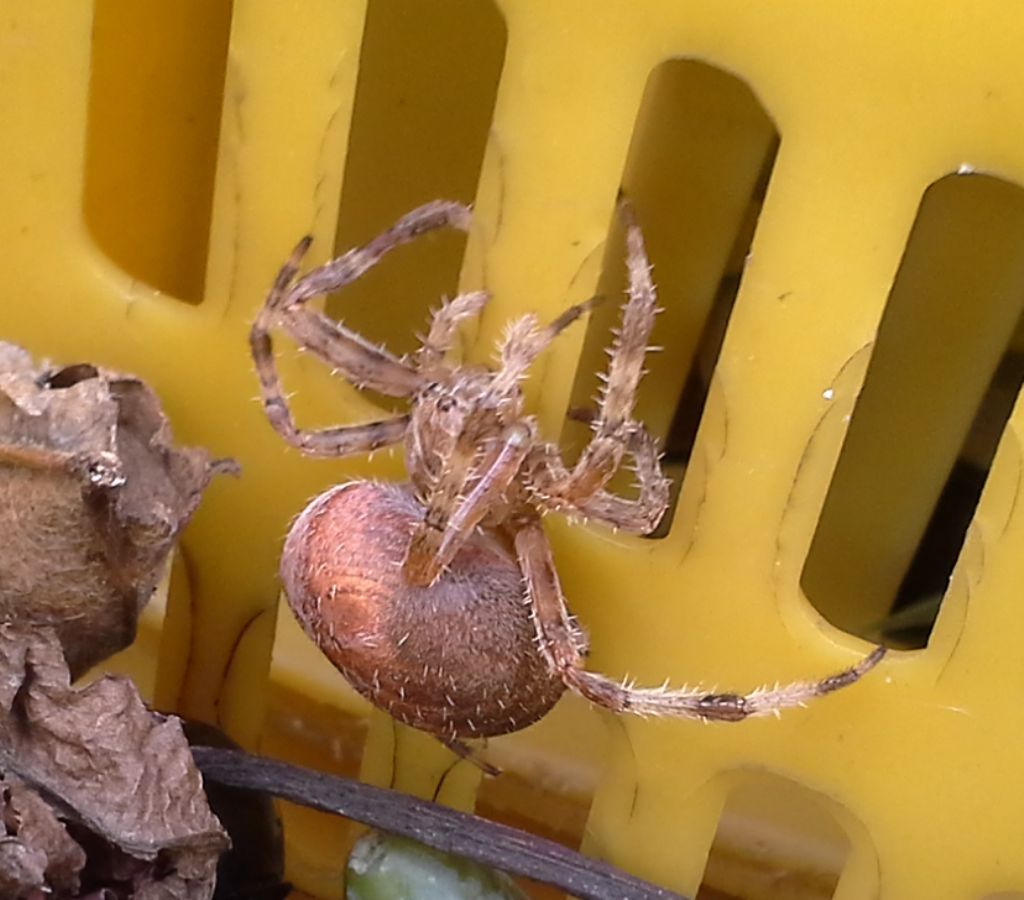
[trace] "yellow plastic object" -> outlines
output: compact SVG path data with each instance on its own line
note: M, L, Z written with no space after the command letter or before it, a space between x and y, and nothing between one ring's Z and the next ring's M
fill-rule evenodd
M549 520L566 594L594 640L589 666L648 684L698 682L743 690L775 679L814 678L849 664L869 647L826 621L803 594L852 631L880 612L940 485L1024 288L1001 232L1024 176L1024 80L1019 77L1024 15L1014 5L960 0L861 2L505 0L484 14L484 0L390 4L335 0L160 3L7 1L0 37L0 231L1 335L61 361L86 358L144 375L165 399L178 437L240 460L244 476L215 483L187 535L168 599L152 692L157 704L219 723L241 742L266 751L473 807L555 834L685 894L707 881L741 896L970 897L1024 890L1020 758L1024 563L1019 409L1012 414L928 648L891 656L859 685L781 718L726 725L613 718L570 698L534 730L492 741L491 754L509 773L489 785L427 740L369 712L278 611L276 559L287 524L311 496L341 478L402 478L399 458L309 461L283 446L261 416L245 333L276 269L300 234L313 233L316 262L334 245L367 238L410 207L439 195L476 200L476 224L462 262L460 285L494 293L470 354L484 360L507 319L530 309L549 316L615 282L614 196L624 181L647 228L666 313L655 339L669 348L644 385L641 410L666 435L720 283L750 250L668 536L649 541ZM404 345L451 276L459 239L428 239L371 275L352 320L374 337ZM304 890L337 897L351 828L288 808L289 876ZM566 409L595 366L603 336L577 328L537 368L529 397L549 435L559 436ZM281 364L304 423L359 421L379 412L374 403L287 348ZM927 187L951 173L979 171L1004 179L963 178L967 195L920 205ZM875 456L846 455L873 377L883 400L861 437ZM888 465L912 442L935 450L891 479ZM883 335L901 295L915 311L896 333L911 345ZM421 27L387 28L398 7ZM422 110L444 102L444 128ZM421 161L450 153L441 170Z

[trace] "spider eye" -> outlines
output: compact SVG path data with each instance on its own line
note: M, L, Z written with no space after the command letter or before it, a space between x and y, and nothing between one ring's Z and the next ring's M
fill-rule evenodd
M439 412L445 413L451 411L455 406L455 402L453 398L449 397L442 397L437 403L436 407Z

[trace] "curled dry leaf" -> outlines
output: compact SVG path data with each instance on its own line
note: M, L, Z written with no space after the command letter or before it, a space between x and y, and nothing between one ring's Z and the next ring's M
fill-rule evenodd
M5 537L0 550L0 619L52 626L60 637L73 677L132 642L139 613L157 585L175 538L193 513L214 468L204 450L173 447L168 423L155 393L141 380L83 364L61 368L37 367L24 349L0 342L0 529Z
M0 896L14 898L30 896L44 885L51 888L58 895L71 895L79 886L79 874L86 862L85 852L70 836L49 805L34 791L13 775L0 776L0 820L4 837L0 838Z
M201 778L178 720L150 713L127 678L106 677L81 688L71 688L61 649L52 629L4 624L0 626L0 762L6 781L0 788L0 827L6 828L7 840L0 836L0 896L34 898L32 891L51 891L62 897L132 897L138 900L205 900L213 895L217 860L229 841L206 801Z

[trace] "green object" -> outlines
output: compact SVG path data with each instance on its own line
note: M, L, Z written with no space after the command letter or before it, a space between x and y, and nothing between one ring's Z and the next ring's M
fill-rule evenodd
M378 832L372 832L356 842L349 857L346 873L346 900L490 900L526 900L526 896L506 874L467 859L438 851L410 839Z

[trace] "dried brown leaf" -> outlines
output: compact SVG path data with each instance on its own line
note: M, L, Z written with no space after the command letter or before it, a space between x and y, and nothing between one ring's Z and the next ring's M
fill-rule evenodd
M18 779L10 775L0 779L0 815L2 819L4 837L0 839L0 896L14 898L31 896L34 890L47 886L62 895L75 895L79 886L79 874L86 861L84 851L70 836L49 805L34 791Z
M6 538L0 548L0 619L55 627L74 677L133 641L138 614L157 584L174 541L196 508L213 469L205 450L174 448L167 419L154 392L141 380L83 364L56 369L36 366L24 349L0 342L0 529Z
M178 720L154 714L145 707L130 680L108 676L81 688L71 688L61 649L53 630L2 624L0 628L0 765L34 788L70 826L73 834L89 855L82 877L84 891L108 888L142 900L205 900L212 896L218 857L227 845L227 838L207 804L201 780ZM31 862L37 872L41 863L37 856L14 859L5 870L5 857L0 853L0 878L19 878ZM55 886L50 870L45 868L48 886ZM64 868L54 871L67 879Z

